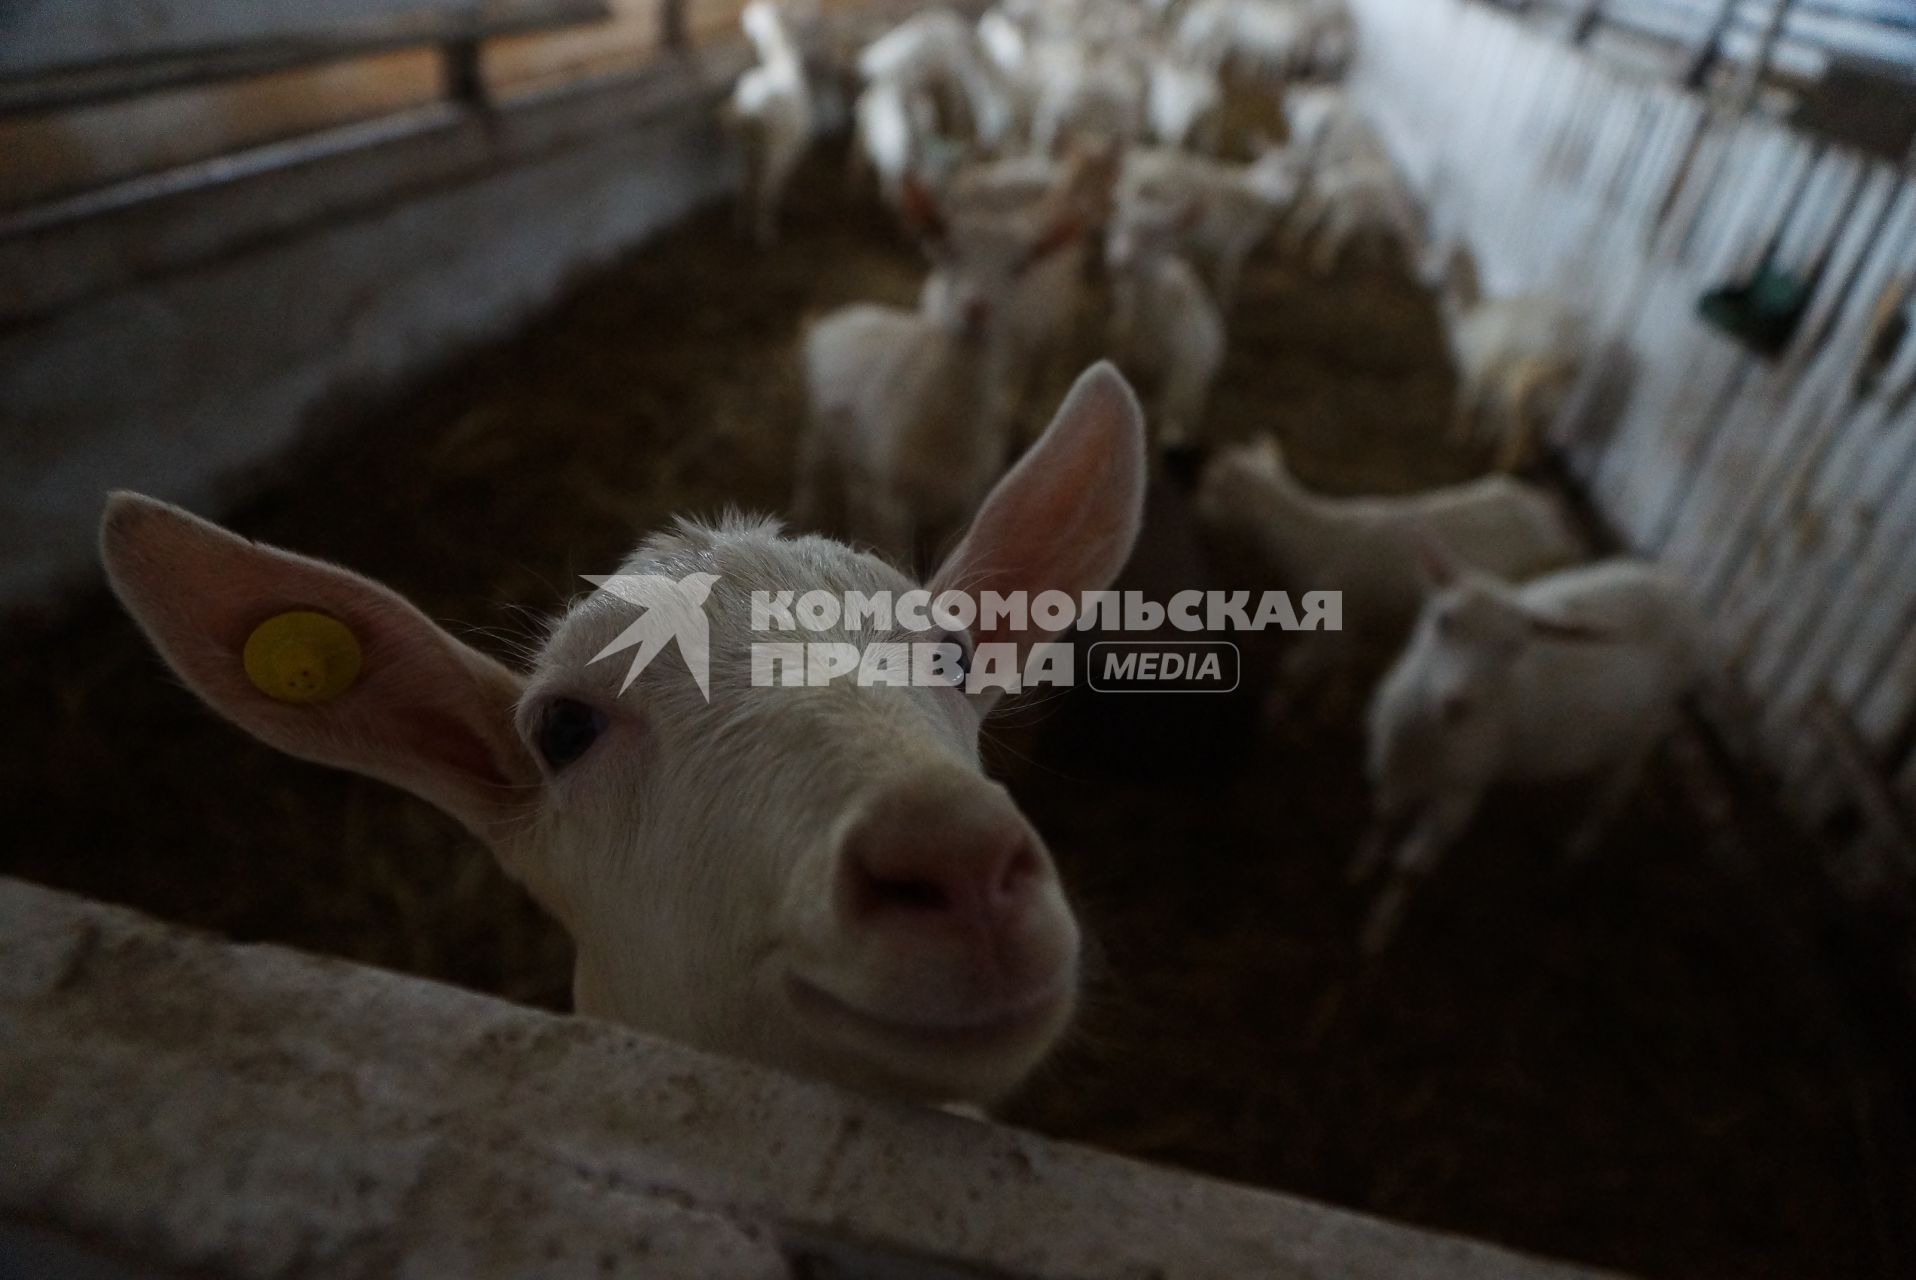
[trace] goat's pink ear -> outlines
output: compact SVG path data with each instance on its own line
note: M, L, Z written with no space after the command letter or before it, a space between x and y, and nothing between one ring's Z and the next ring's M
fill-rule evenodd
M1426 529L1416 529L1410 536L1416 556L1417 565L1427 591L1436 592L1452 586L1461 574L1461 566L1450 549L1438 536Z
M903 181L900 192L900 215L910 233L935 245L944 243L949 237L949 228L936 198L922 180L915 175L907 175Z
M254 543L169 505L134 493L115 493L107 503L100 533L103 559L112 587L173 670L208 705L244 730L290 755L379 778L427 799L488 840L525 807L527 791L541 776L513 727L522 678L447 634L401 596L349 570ZM274 682L272 640L289 634L295 655L321 650L318 662L298 662L287 683ZM249 669L248 644L260 632Z
M1101 361L1081 375L1045 432L989 494L963 539L932 578L933 595L943 591L1026 593L1028 602L1044 591L1061 590L1073 596L1107 587L1130 557L1141 523L1147 466L1143 413L1131 388L1111 363ZM1055 637L1034 627L1015 633L1004 627L977 635L978 642L1015 642L1021 652Z
M1028 268L1072 243L1084 233L1086 225L1084 217L1074 210L1067 209L1048 223L1028 247L1022 266Z

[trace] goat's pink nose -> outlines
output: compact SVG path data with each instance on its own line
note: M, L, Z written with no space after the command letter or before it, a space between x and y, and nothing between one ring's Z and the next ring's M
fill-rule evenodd
M1049 859L1021 814L999 793L988 791L961 799L933 794L897 793L879 802L849 834L842 849L841 877L847 918L859 924L898 924L929 928L956 927L985 931L1000 930L1016 920L1050 875Z

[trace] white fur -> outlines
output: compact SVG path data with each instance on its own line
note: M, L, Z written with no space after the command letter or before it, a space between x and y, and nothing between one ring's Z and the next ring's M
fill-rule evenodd
M1066 243L1039 258L1012 279L1002 309L1005 393L1011 405L1023 404L1033 390L1050 384L1066 363L1078 364L1088 294L1085 279L1090 247L1108 218L1112 171L1103 155L1079 154L1064 162L1033 154L965 167L946 186L939 202L949 213L952 239L961 258L967 256L964 242L971 237L1030 239L1066 220L1072 233Z
M809 523L836 526L906 565L962 527L1002 469L1011 451L1010 426L1022 368L1010 342L1017 326L1040 323L1037 306L1018 307L1020 289L1034 270L1050 270L1047 255L1038 248L1051 229L1042 221L997 215L947 227L934 242L941 264L927 279L916 311L857 303L828 314L812 326L805 338L804 360L809 412L808 434L801 451L795 509Z
M1142 135L1144 129L1145 75L1141 64L1124 53L1099 51L1087 45L1054 41L1039 46L1026 77L1035 89L1030 143L1041 153L1056 154L1071 143L1124 147Z
M1225 352L1226 330L1223 315L1195 271L1176 251L1172 231L1167 228L1128 228L1113 235L1107 256L1114 296L1111 342L1120 362L1156 385L1152 436L1162 448L1175 448L1201 442L1204 410Z
M562 923L578 945L574 999L578 1012L881 1093L927 1101L993 1101L1018 1082L1054 1045L1075 1009L1079 933L1041 839L979 764L979 726L999 692L951 683L766 685L754 678L760 643L971 642L935 626L802 630L754 613L756 593L904 594L916 584L882 560L821 537L785 537L771 521L684 522L647 540L617 570L650 581L703 582L694 603L709 644L707 679L696 680L679 645L669 645L631 679L623 656L606 650L652 613L603 590L583 596L557 621L525 676L464 645L394 593L346 569L262 546L147 498L116 494L103 518L102 555L115 589L186 683L231 721L290 754L381 778L429 799L471 829ZM929 588L1075 595L1107 587L1131 552L1141 516L1145 469L1140 411L1120 376L1104 365L1080 377L1048 431L997 489ZM347 691L295 707L249 681L241 650L251 627L291 605L326 612L362 637L365 661ZM1004 623L976 638L1027 651L1054 637Z
M1216 68L1228 62L1242 70L1280 82L1302 70L1311 56L1315 35L1315 18L1306 5L1279 0L1196 0L1181 12L1175 28L1175 43L1184 51Z
M1454 255L1439 295L1447 339L1460 382L1452 435L1457 440L1488 440L1496 445L1495 465L1504 470L1516 469L1532 456L1542 430L1581 371L1588 349L1589 327L1584 315L1564 298L1552 293L1523 294L1497 298L1480 297L1468 255Z
M1003 394L1002 324L968 325L950 282L934 279L917 311L861 303L836 310L817 321L805 335L804 362L808 404L807 434L801 450L794 510L806 525L835 528L906 566L920 551L943 540L969 516L997 476L1009 451L1009 419Z
M866 87L855 100L853 111L856 146L853 155L869 167L885 200L896 205L907 179L935 175L943 165L942 142L937 129L936 109L929 99L886 79Z
M1160 52L1150 61L1147 86L1146 117L1152 140L1162 145L1215 152L1220 145L1223 122L1224 94L1215 70L1191 60Z
M1366 946L1374 951L1388 939L1415 881L1427 875L1476 812L1486 792L1496 783L1602 777L1602 794L1572 845L1585 850L1633 789L1646 757L1675 721L1678 700L1699 674L1702 622L1674 577L1644 562L1616 558L1513 586L1476 572L1458 572L1426 602L1407 650L1377 688L1369 713L1368 768L1380 821L1353 873L1360 876L1388 856L1392 876L1367 927Z
M1275 440L1267 436L1257 443L1223 451L1207 467L1197 500L1200 518L1211 531L1248 548L1288 590L1342 590L1344 632L1352 638L1393 643L1407 631L1422 605L1426 581L1420 562L1420 538L1435 535L1464 562L1508 578L1524 578L1580 559L1581 543L1559 504L1545 491L1500 475L1405 496L1333 497L1309 492L1285 467Z
M810 146L817 124L816 109L801 57L777 8L766 0L753 0L742 13L741 23L756 50L760 62L740 75L730 100L729 117L744 137L747 165L744 207L749 210L751 229L761 244L775 239L778 210L790 178Z
M1215 296L1226 306L1235 295L1245 259L1267 239L1296 196L1301 174L1294 157L1285 149L1271 149L1250 165L1239 165L1198 156L1172 148L1135 148L1125 155L1114 216L1115 232L1179 223L1181 242L1188 253L1211 263Z
M1291 215L1286 229L1293 251L1307 253L1312 267L1322 275L1335 270L1351 244L1366 236L1394 244L1406 261L1415 261L1423 241L1423 215L1390 161L1380 155L1356 157L1333 164L1319 164Z
M1325 84L1294 85L1286 91L1283 104L1289 135L1286 143L1315 165L1337 166L1358 159L1375 159L1387 156L1384 145L1356 105L1341 86Z
M1012 126L1012 110L993 64L984 54L971 27L951 10L935 9L912 15L866 47L858 57L859 70L869 84L888 83L905 92L961 104L968 116L972 139L989 151L1003 142Z

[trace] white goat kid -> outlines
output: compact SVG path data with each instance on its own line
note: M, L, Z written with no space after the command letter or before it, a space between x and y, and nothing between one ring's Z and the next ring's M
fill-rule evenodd
M1145 128L1146 71L1140 62L1122 51L1101 51L1083 44L1053 41L1037 46L1026 73L1035 90L1030 143L1039 153L1056 155L1073 146L1123 149L1142 135Z
M949 117L962 111L964 135L988 152L1005 142L1013 122L1012 107L992 63L985 55L972 28L951 9L933 9L911 16L866 47L859 56L858 68L868 84L888 84L938 104L946 131L953 131L958 122Z
M1280 84L1303 69L1312 54L1317 19L1306 5L1282 0L1196 0L1179 14L1173 40L1181 50L1215 68L1227 66L1241 74Z
M1034 229L1026 221L992 217L954 230L920 186L909 185L905 205L939 267L928 277L917 310L854 303L814 322L803 342L809 419L801 448L794 510L802 523L835 528L909 566L963 527L1010 455L1017 364L1007 339L1009 314L1023 278L1077 238L1080 222L1068 207Z
M184 682L223 716L281 751L397 784L434 803L472 830L567 928L577 945L577 1012L894 1097L991 1102L1015 1086L1057 1041L1074 1008L1080 936L1043 841L979 764L978 729L996 694L949 687L760 687L753 680L755 642L938 640L932 633L769 634L751 629L753 591L904 592L913 584L886 563L823 538L783 536L772 522L683 523L646 541L619 572L710 584L700 605L710 641L709 697L674 656L654 660L624 692L625 660L595 660L641 616L607 591L586 596L557 622L529 674L516 673L461 643L392 591L347 570L254 543L150 498L118 494L105 512L102 551L116 591ZM1128 556L1140 521L1144 468L1140 413L1119 376L1103 367L1082 378L1041 443L1004 479L930 587L1003 591L1102 590ZM363 658L355 678L323 700L279 700L248 679L248 638L289 610L324 614L355 635ZM1014 644L1019 655L1054 636L1003 631L943 641Z
M1164 225L1168 219L1177 220L1186 254L1210 264L1215 297L1227 308L1235 295L1246 259L1268 239L1296 197L1303 175L1294 155L1285 148L1271 148L1248 166L1214 160L1170 148L1136 148L1125 155L1119 183L1114 221L1116 229Z
M1380 139L1346 91L1337 85L1307 84L1290 87L1284 95L1283 106L1288 132L1287 145L1312 165L1336 166L1353 161L1387 158L1388 153Z
M750 230L761 245L776 239L778 210L791 177L811 144L817 124L816 108L800 54L778 9L766 0L753 0L742 12L741 23L760 61L740 75L729 102L728 119L741 138L747 168L741 208L748 219Z
M1159 449L1174 451L1202 444L1203 415L1213 382L1223 362L1226 339L1225 319L1195 270L1177 252L1178 225L1132 225L1114 229L1106 247L1113 292L1112 345L1122 366L1135 370L1155 386L1151 435Z
M1548 492L1501 475L1404 496L1331 497L1309 491L1287 470L1276 438L1267 435L1254 443L1222 451L1207 465L1196 500L1200 519L1211 533L1246 550L1287 589L1342 591L1343 634L1350 642L1396 645L1410 628L1422 606L1427 579L1420 561L1420 539L1427 534L1442 539L1460 560L1506 578L1520 579L1581 559L1582 544L1560 504Z
M1286 231L1292 253L1305 254L1314 270L1324 276L1336 270L1352 244L1365 239L1391 244L1405 261L1414 262L1423 238L1423 215L1390 160L1380 157L1358 158L1316 168L1287 222Z
M1535 456L1541 436L1583 368L1591 339L1587 318L1558 294L1534 293L1487 299L1481 294L1474 265L1466 251L1452 253L1445 270L1439 297L1448 341L1460 386L1450 437L1456 442L1490 441L1495 449L1493 466L1506 471L1520 470Z
M1645 761L1676 721L1679 699L1698 677L1703 624L1677 581L1651 565L1627 559L1609 560L1540 578L1520 588L1457 566L1440 548L1432 548L1429 563L1434 587L1408 647L1376 691L1369 714L1368 766L1377 821L1352 867L1352 879L1364 879L1388 858L1390 878L1374 905L1362 938L1365 951L1376 952L1389 941L1413 892L1467 825L1495 783L1601 777L1599 799L1570 841L1573 854L1585 854L1636 787Z
M1222 146L1225 102L1223 90L1215 69L1173 53L1160 52L1151 59L1148 70L1145 117L1150 138L1157 144L1215 154Z
M1013 407L1027 405L1036 389L1057 387L1061 376L1082 367L1085 334L1081 333L1089 306L1085 280L1090 246L1095 245L1109 219L1117 164L1109 153L1079 150L1062 161L1036 154L966 166L954 175L938 198L960 259L965 256L962 241L975 234L1001 234L1000 226L1029 235L1031 227L1048 227L1065 242L1040 258L1015 279L1003 311L1006 395Z

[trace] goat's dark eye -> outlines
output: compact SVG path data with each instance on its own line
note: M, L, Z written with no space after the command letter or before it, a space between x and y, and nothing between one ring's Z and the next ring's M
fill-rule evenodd
M603 712L585 703L560 697L549 703L542 712L537 731L537 748L549 767L556 771L575 761L590 748L606 727L607 719Z
M973 649L969 638L965 633L952 631L940 636L938 644L957 649L955 660L943 665L941 669L952 673L950 682L953 686L962 688L968 681L973 661Z

